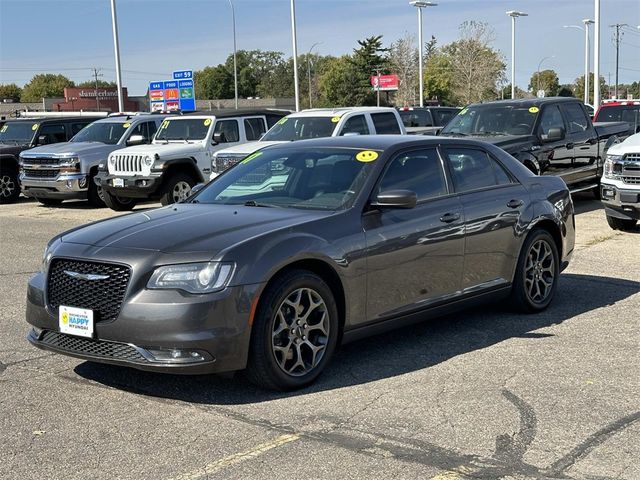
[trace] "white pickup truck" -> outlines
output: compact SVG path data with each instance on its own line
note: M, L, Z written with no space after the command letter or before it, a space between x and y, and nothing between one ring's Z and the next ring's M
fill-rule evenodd
M397 109L386 107L351 107L349 108L321 109L310 109L288 115L280 120L258 141L218 150L214 155L211 162L211 180L215 177L247 156L268 146L285 142L315 138L350 135L389 134L403 134L407 133Z
M607 220L611 228L618 230L633 230L640 219L640 132L627 138L622 142L610 147L607 152L603 175L601 181L601 198L604 205Z
M121 211L130 210L141 200L160 200L164 206L179 201L187 197L195 184L203 182L209 176L212 156L215 151L230 145L236 145L259 138L269 128L290 112L278 110L227 110L168 117L163 121L150 144L130 147L112 152L105 163L100 165L94 181L102 189L104 201L113 210Z

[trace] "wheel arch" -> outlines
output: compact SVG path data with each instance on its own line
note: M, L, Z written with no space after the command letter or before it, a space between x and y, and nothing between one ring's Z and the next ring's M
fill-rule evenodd
M552 220L547 218L543 218L534 224L530 230L529 234L527 236L531 234L534 230L539 229L547 231L552 237L557 248L558 253L558 257L561 261L563 257L563 246L562 235L559 227L557 223Z
M180 172L190 175L198 184L204 181L202 173L198 167L196 159L189 157L169 161L165 163L163 177L167 176L163 182L166 183L166 179L168 179L171 174Z
M18 158L13 155L8 154L4 154L0 156L0 169L4 170L5 168L9 171L14 172L19 172L19 162Z

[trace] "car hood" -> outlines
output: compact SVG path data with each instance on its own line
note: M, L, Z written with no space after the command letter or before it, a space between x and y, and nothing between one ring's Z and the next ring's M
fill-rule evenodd
M640 133L627 137L622 143L619 143L611 146L608 151L608 154L615 155L622 155L628 153L633 153L640 152Z
M34 148L24 153L24 156L41 156L46 155L53 156L62 155L66 156L79 155L85 155L104 151L110 147L114 149L119 147L116 145L107 145L101 142L62 142L60 143L46 145Z
M160 158L170 158L176 156L186 156L203 151L202 142L189 144L185 143L171 143L165 144L163 143L139 145L128 147L117 153L127 154L148 155L152 156L157 153Z
M255 141L227 148L220 150L215 153L216 156L223 156L227 154L232 155L245 154L249 154L267 147L272 145L276 145L284 143L289 143L284 141Z
M18 153L23 150L26 146L27 145L5 144L0 144L0 154L5 154L14 155Z
M61 236L61 242L104 247L131 249L139 249L169 253L185 253L204 252L211 258L241 242L284 228L290 228L303 223L328 216L331 212L244 206L193 204L181 204L131 214L103 221L67 232Z

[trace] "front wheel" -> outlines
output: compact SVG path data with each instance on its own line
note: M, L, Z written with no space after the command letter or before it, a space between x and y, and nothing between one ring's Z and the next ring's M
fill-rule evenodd
M125 198L113 195L106 191L102 190L102 197L106 205L110 208L115 211L130 211L136 206L137 202L133 199L129 198Z
M185 174L179 173L168 179L163 189L162 195L160 199L162 205L165 206L183 201L189 197L192 188L196 183L191 176Z
M87 196L90 205L96 208L101 208L105 207L104 196L103 189L94 182L95 174L91 174L89 178L89 182Z
M329 361L336 347L339 326L336 302L329 286L317 275L309 271L298 270L287 273L264 291L253 325L247 375L252 382L264 388L283 391L298 389L311 384L322 372Z
M631 219L622 219L608 215L606 215L607 222L611 228L615 230L628 231L632 230L636 227L637 220Z
M558 250L554 240L550 233L545 230L539 229L531 232L525 241L519 258L511 294L511 303L518 310L529 313L542 311L548 307L551 302L555 292L560 271Z
M7 204L16 202L20 194L20 186L17 172L9 171L4 172L0 172L0 204Z

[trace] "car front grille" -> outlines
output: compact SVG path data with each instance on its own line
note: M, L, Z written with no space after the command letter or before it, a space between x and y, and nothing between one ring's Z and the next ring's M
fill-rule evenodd
M32 158L26 157L22 157L23 163L27 165L59 165L62 160L68 161L67 159L38 157Z
M114 154L111 158L115 160L115 161L112 167L110 167L110 173L119 174L131 174L142 173L142 167L143 155L138 155Z
M115 342L78 337L48 330L43 332L39 341L44 345L71 353L103 358L129 361L144 362L148 361L133 346L126 344Z
M640 162L640 153L629 153L625 155L624 156L624 160L629 161L633 161Z
M640 184L640 176L635 177L631 177L623 176L622 179L624 183L629 184Z
M93 310L95 322L115 320L119 313L131 275L131 268L122 265L66 259L53 259L49 268L49 272L47 288L47 300L49 308L57 314L60 305ZM82 278L82 275L95 275L108 277L103 279L92 279Z
M26 177L35 178L44 178L51 179L56 178L58 174L58 170L48 169L32 169L26 168L23 170Z

